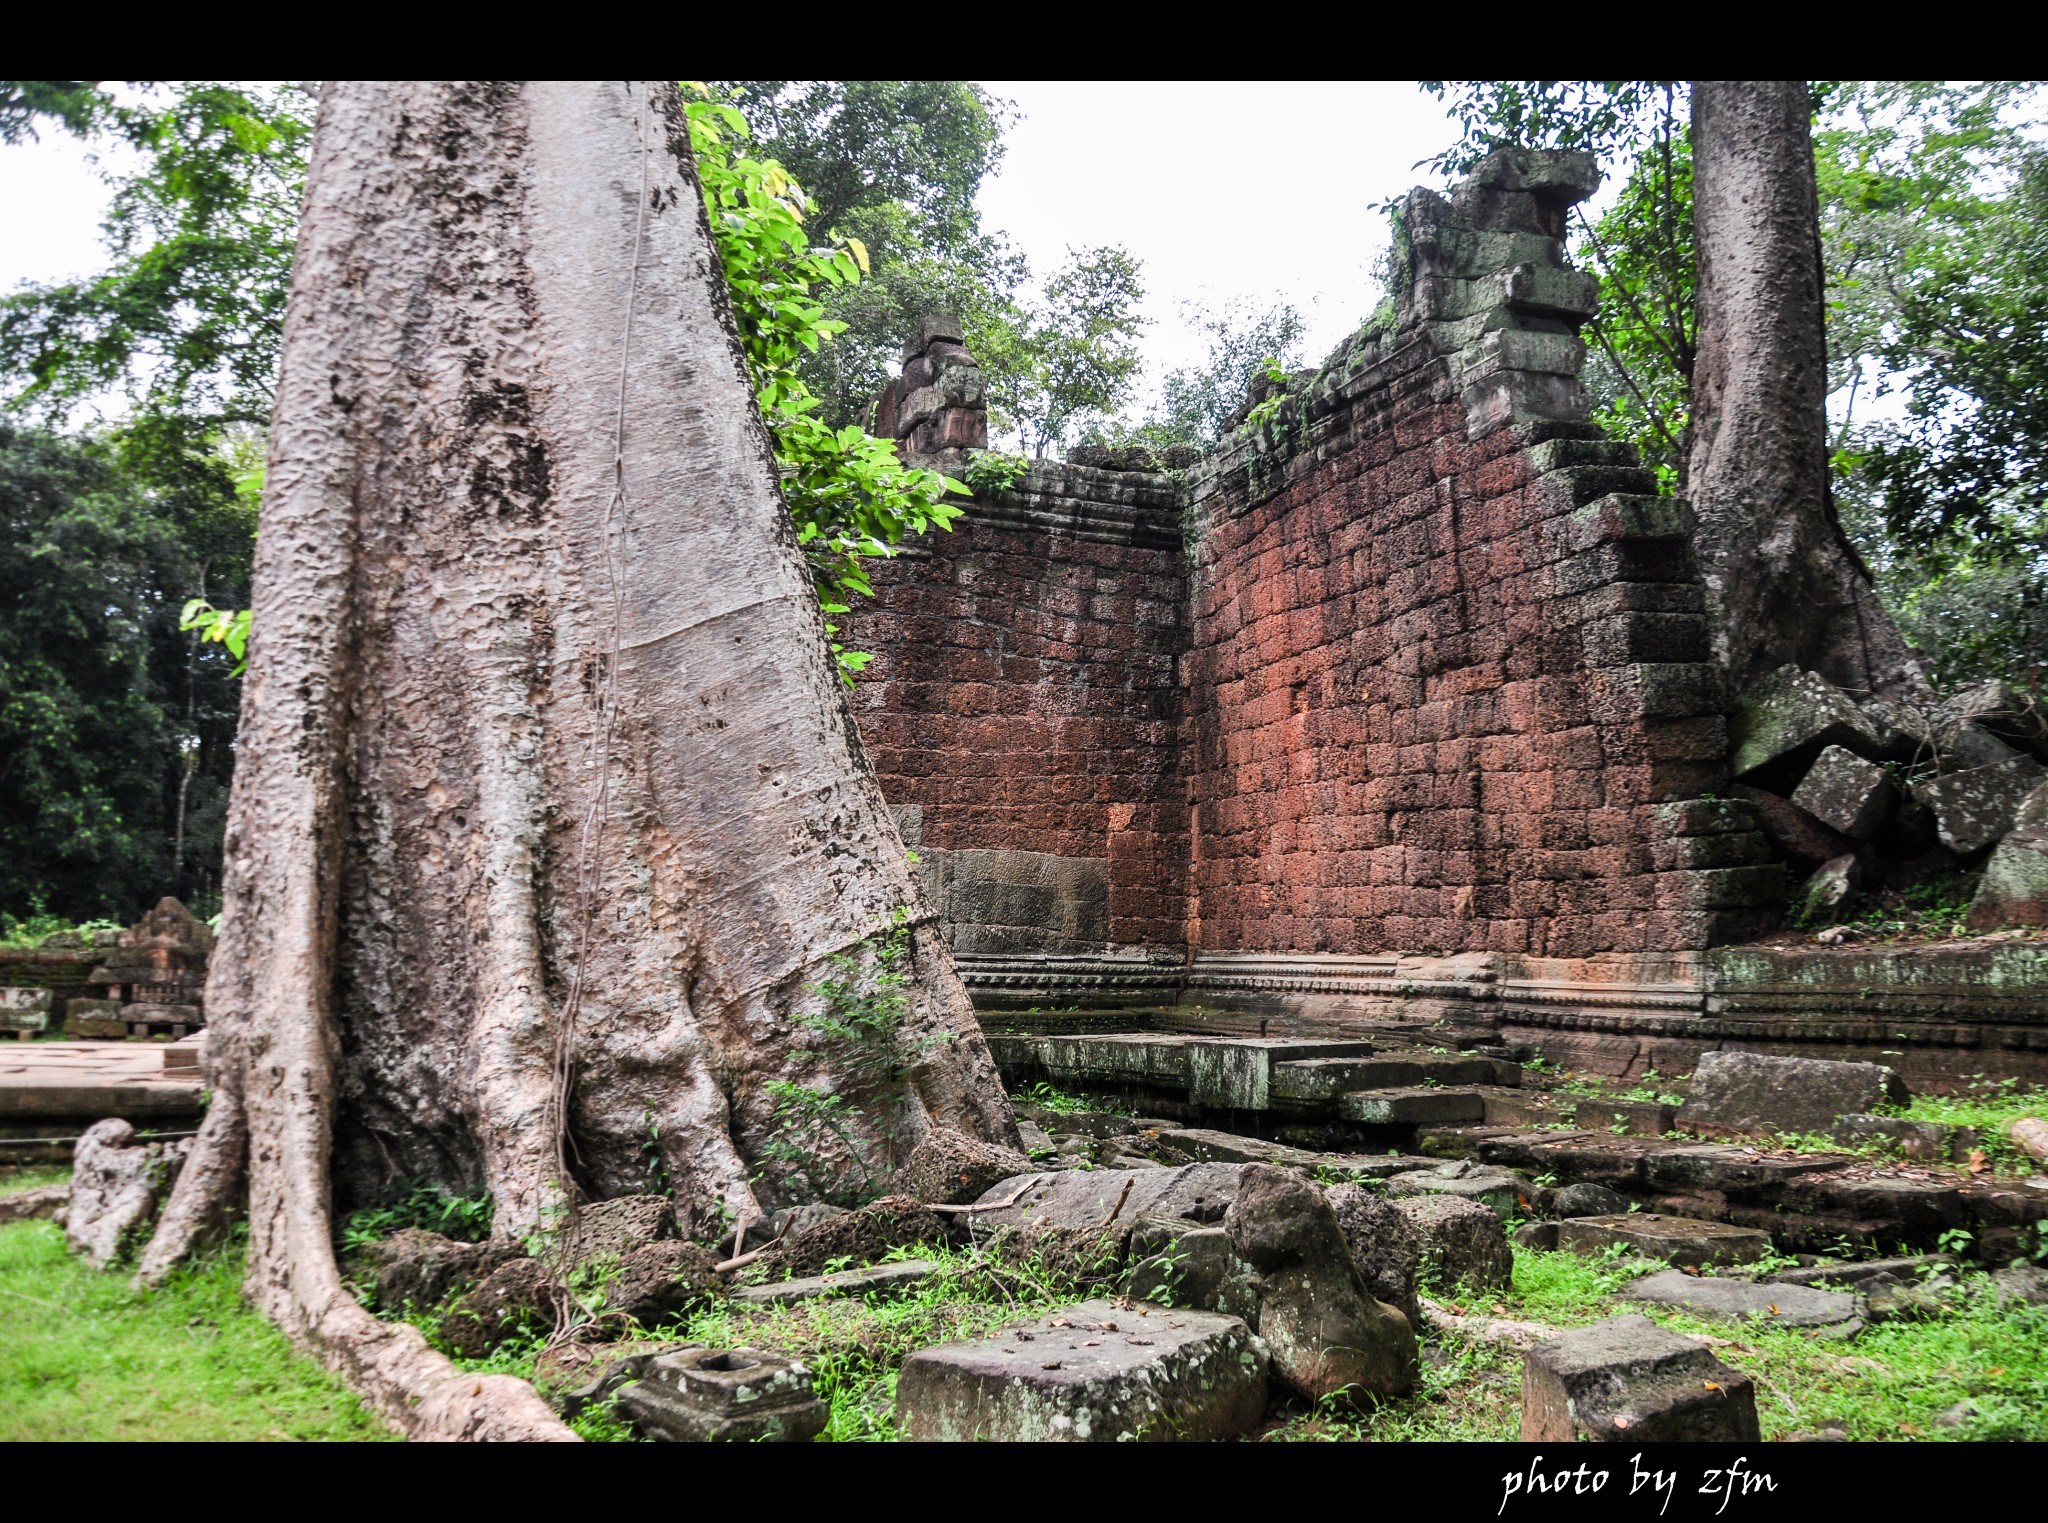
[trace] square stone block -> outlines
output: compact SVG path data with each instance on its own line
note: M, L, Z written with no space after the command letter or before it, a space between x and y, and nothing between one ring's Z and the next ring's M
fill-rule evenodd
M1750 1377L1718 1361L1708 1350L1635 1314L1576 1329L1532 1348L1524 1358L1522 1441L1563 1444L1579 1439L1630 1443L1670 1441L1743 1442L1761 1439Z
M802 1365L777 1355L751 1349L721 1350L698 1347L651 1360L642 1378L620 1389L617 1411L641 1433L662 1441L809 1441L822 1431L829 1415L825 1404L815 1396L811 1375Z
M1248 1430L1263 1418L1267 1396L1267 1350L1241 1319L1221 1314L1161 1307L1124 1309L1109 1300L1094 1300L1047 1314L984 1338L920 1350L907 1360L898 1381L896 1413L899 1434L908 1440L1081 1441L1228 1439Z
M1680 1267L1750 1263L1764 1256L1772 1246L1768 1232L1688 1218L1639 1212L1578 1218L1559 1222L1559 1247L1582 1253L1597 1253L1617 1243L1645 1256L1663 1259Z

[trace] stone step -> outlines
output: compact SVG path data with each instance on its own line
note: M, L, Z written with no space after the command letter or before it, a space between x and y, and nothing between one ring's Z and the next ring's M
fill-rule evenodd
M1414 1053L1380 1054L1367 1057L1320 1057L1282 1061L1273 1065L1270 1090L1276 1099L1300 1102L1327 1102L1352 1091L1421 1086L1431 1081L1443 1085L1501 1085L1504 1073L1511 1076L1510 1084L1519 1084L1520 1066L1485 1057Z
M1439 1160L1403 1155L1335 1154L1294 1147L1287 1144L1208 1129L1185 1129L1161 1133L1158 1142L1163 1148L1193 1162L1257 1162L1316 1171L1325 1170L1359 1179L1384 1179L1414 1170L1434 1170L1442 1166Z
M1475 1089L1463 1088L1391 1087L1346 1093L1338 1098L1336 1109L1342 1118L1367 1125L1431 1125L1480 1120L1485 1112L1485 1100Z

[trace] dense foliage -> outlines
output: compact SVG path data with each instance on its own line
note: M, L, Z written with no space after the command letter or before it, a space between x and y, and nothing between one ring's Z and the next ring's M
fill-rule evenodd
M179 634L181 605L196 590L211 589L230 599L245 598L254 518L219 465L194 461L185 480L165 482L158 457L140 474L117 443L85 443L0 422L0 914L134 917L164 892L177 893L206 913L216 895L237 698L227 655Z
M2048 403L2048 153L2039 142L2038 88L2029 84L1833 83L1816 87L1815 157L1827 307L1838 511L1908 639L1934 657L1938 682L2002 675L2031 684L2048 659ZM1670 491L1681 491L1694 349L1691 158L1684 89L1669 82L1434 83L1465 129L1460 143L1439 162L1456 170L1499 143L1590 148L1623 183L1607 211L1579 225L1578 256L1602 281L1586 376L1609 431L1636 444Z

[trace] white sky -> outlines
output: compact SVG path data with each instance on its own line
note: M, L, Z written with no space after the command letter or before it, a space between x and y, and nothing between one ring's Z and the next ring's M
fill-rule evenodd
M1304 357L1314 364L1366 318L1381 294L1368 271L1387 242L1387 224L1377 205L1417 184L1442 182L1412 166L1450 146L1458 134L1440 108L1413 83L1100 83L988 81L984 88L1019 107L1001 170L978 197L985 227L1006 230L1041 279L1063 260L1068 247L1121 243L1144 263L1148 397L1166 370L1202 360L1206 342L1181 327L1180 301L1294 302L1308 323Z

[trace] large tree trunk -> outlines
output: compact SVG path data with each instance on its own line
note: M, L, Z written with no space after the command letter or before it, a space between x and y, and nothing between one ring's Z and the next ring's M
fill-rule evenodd
M337 84L323 96L291 293L255 575L253 633L228 834L223 935L209 980L211 1111L142 1267L157 1279L248 1193L251 1293L268 1313L351 1375L371 1399L414 1433L537 1436L563 1431L522 1382L460 1377L411 1330L371 1320L344 1290L331 1247L332 1211L403 1175L489 1186L502 1238L551 1226L560 1207L668 1181L689 1224L756 1216L782 1183L759 1163L775 1124L767 1081L819 1076L793 1056L822 976L874 981L879 937L907 906L906 1083L859 1108L855 1147L875 1173L933 1122L1013 1142L1010 1107L850 723L738 349L672 85L406 83Z
M1845 689L1896 694L1920 681L1902 638L1877 598L1868 570L1839 527L1829 487L1825 335L1816 190L1806 84L1790 82L1694 82L1692 108L1698 331L1686 492L1699 517L1698 545L1709 590L1716 604L1719 653L1736 688L1787 662L1818 672Z

